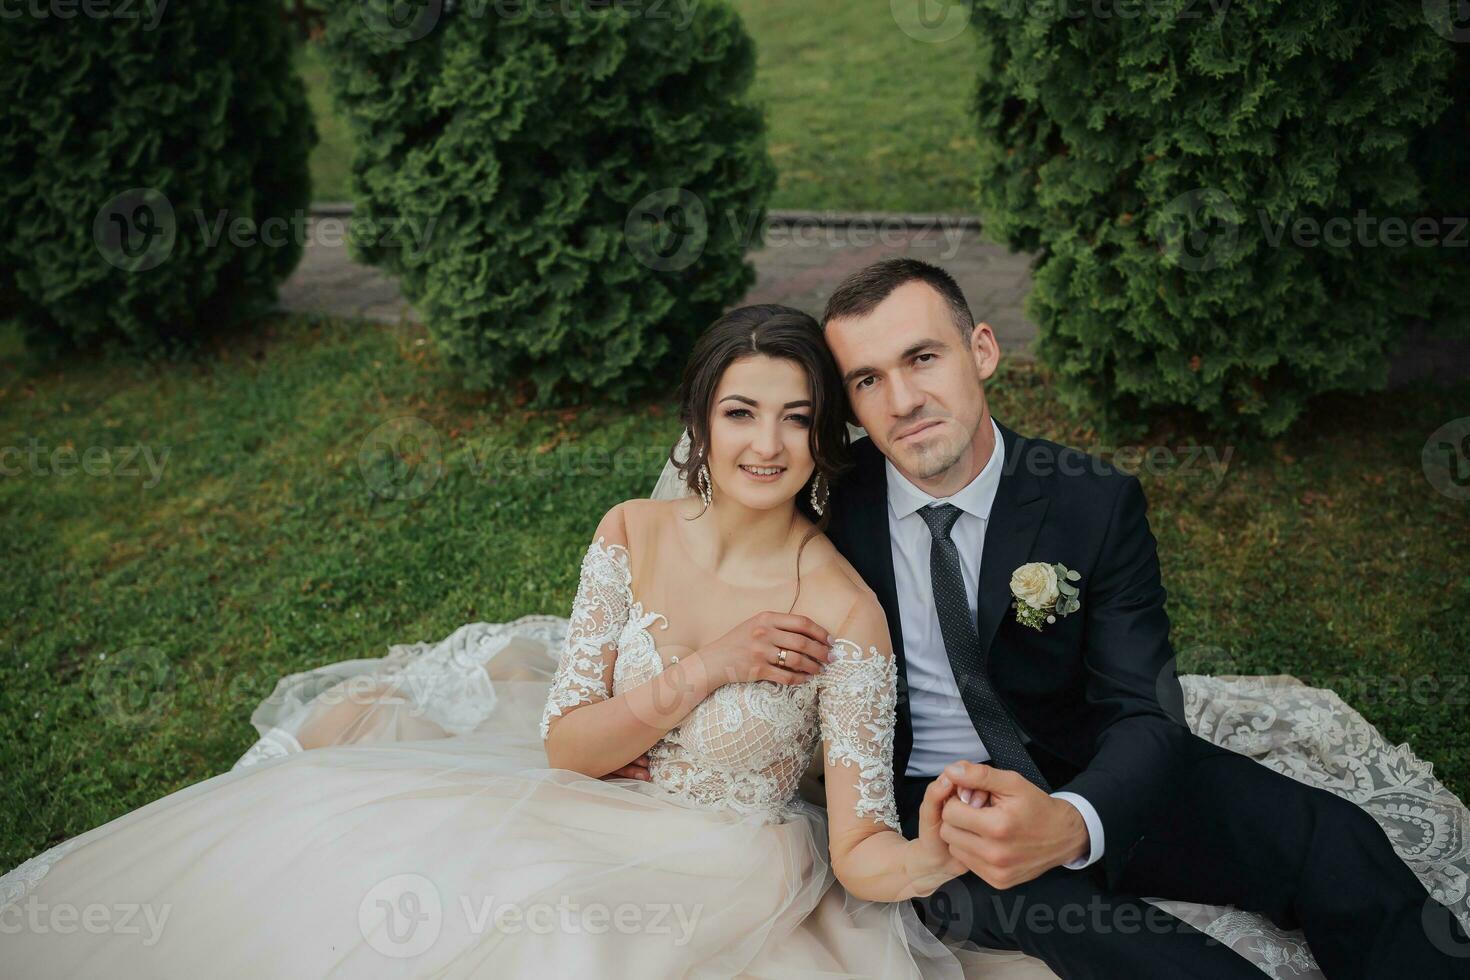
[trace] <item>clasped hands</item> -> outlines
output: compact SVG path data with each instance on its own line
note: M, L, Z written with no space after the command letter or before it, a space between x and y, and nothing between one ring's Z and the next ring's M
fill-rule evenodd
M1068 802L1049 796L1016 772L958 760L949 766L927 786L919 813L918 861L912 872L926 894L953 877L971 871L997 889L1004 890L1033 879L1047 871L1087 854L1091 843L1080 812ZM631 778L649 781L647 754L603 778Z
M950 764L927 788L920 807L919 828L920 877L949 879L970 870L997 890L1006 890L1089 853L1090 842L1086 825L1078 809L1063 799L1052 798L1017 772L961 761Z

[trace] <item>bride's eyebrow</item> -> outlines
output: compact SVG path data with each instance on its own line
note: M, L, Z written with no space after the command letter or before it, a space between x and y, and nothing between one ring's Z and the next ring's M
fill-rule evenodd
M735 400L754 407L759 407L759 403L755 400L742 395L732 394L720 400L721 405L724 401ZM811 407L811 400L798 400L789 402L782 406L785 409L797 407Z

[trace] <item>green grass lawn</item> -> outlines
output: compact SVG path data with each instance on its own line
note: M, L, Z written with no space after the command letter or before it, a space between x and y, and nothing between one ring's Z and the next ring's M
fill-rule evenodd
M317 125L319 140L310 157L313 199L318 202L342 202L351 200L350 182L352 146L349 128L345 118L335 112L331 101L326 60L318 44L306 43L299 47L296 62L306 86L308 101Z
M969 110L978 62L971 28L946 41L919 40L900 27L887 0L799 4L786 0L732 0L759 48L755 97L766 106L769 150L780 174L772 204L775 208L973 213L972 193L975 122ZM346 126L334 116L327 90L325 65L318 48L307 46L299 59L322 138L311 160L316 201L349 201L350 139Z
M461 394L419 328L280 317L192 361L151 365L99 362L36 374L22 364L14 337L0 345L0 446L13 447L0 480L0 609L0 724L5 732L0 781L0 869L183 786L225 770L254 739L248 715L281 675L341 659L381 655L390 643L439 639L463 623L569 609L579 558L600 514L619 499L646 494L678 425L666 404L530 412L482 395ZM1466 724L1469 581L1462 550L1470 530L1466 505L1432 491L1419 468L1427 434L1470 402L1470 385L1325 402L1291 437L1270 445L1235 447L1221 479L1199 464L1143 475L1183 668L1216 672L1289 673L1337 687L1394 741L1408 741L1463 798L1470 792L1470 727ZM382 499L371 491L384 474L363 441L376 426L403 415L424 419L440 439L444 470L424 495L408 500ZM1014 428L1097 449L1093 435L1065 419L1039 370L1018 364L989 385L995 414ZM68 446L92 472L64 460L53 470L55 449ZM1178 448L1203 439L1165 432L1156 444Z

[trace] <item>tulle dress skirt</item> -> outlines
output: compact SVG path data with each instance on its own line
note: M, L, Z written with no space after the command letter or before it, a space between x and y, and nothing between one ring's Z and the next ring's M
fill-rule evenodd
M251 717L261 737L232 770L195 784L58 845L0 878L0 973L16 977L582 977L1052 977L1044 963L1021 954L944 945L924 928L909 903L868 903L849 897L830 871L824 810L803 798L775 815L702 809L647 781L599 780L549 767L537 728L568 621L537 615L505 624L469 624L441 642L393 647L386 658L345 661L283 678Z

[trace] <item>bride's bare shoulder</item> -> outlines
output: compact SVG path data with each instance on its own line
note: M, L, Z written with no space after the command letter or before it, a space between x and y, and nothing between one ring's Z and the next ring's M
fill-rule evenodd
M645 523L644 510L637 505L654 502L637 500L625 500L614 505L608 509L599 521L593 536L593 540L604 540L610 544L630 545L634 536L634 527L640 527Z
M690 516L684 512L689 510L691 498L681 498L670 500L659 500L647 498L634 498L623 501L613 509L621 511L622 517L631 534L641 534L653 533L677 516ZM700 508L696 506L692 509L696 514Z
M850 622L859 615L865 618L882 617L882 608L877 596L851 564L825 536L819 536L808 545L809 549L821 545L825 552L824 560L814 559L820 566L813 577L811 598L813 613L806 613L833 632L839 631L844 623ZM805 599L806 588L804 584L803 591Z
M633 498L622 501L610 509L599 524L597 536L605 535L629 548L635 555L656 544L662 532L677 516L690 516L682 513L689 509L689 498L670 500L658 500L646 498Z

